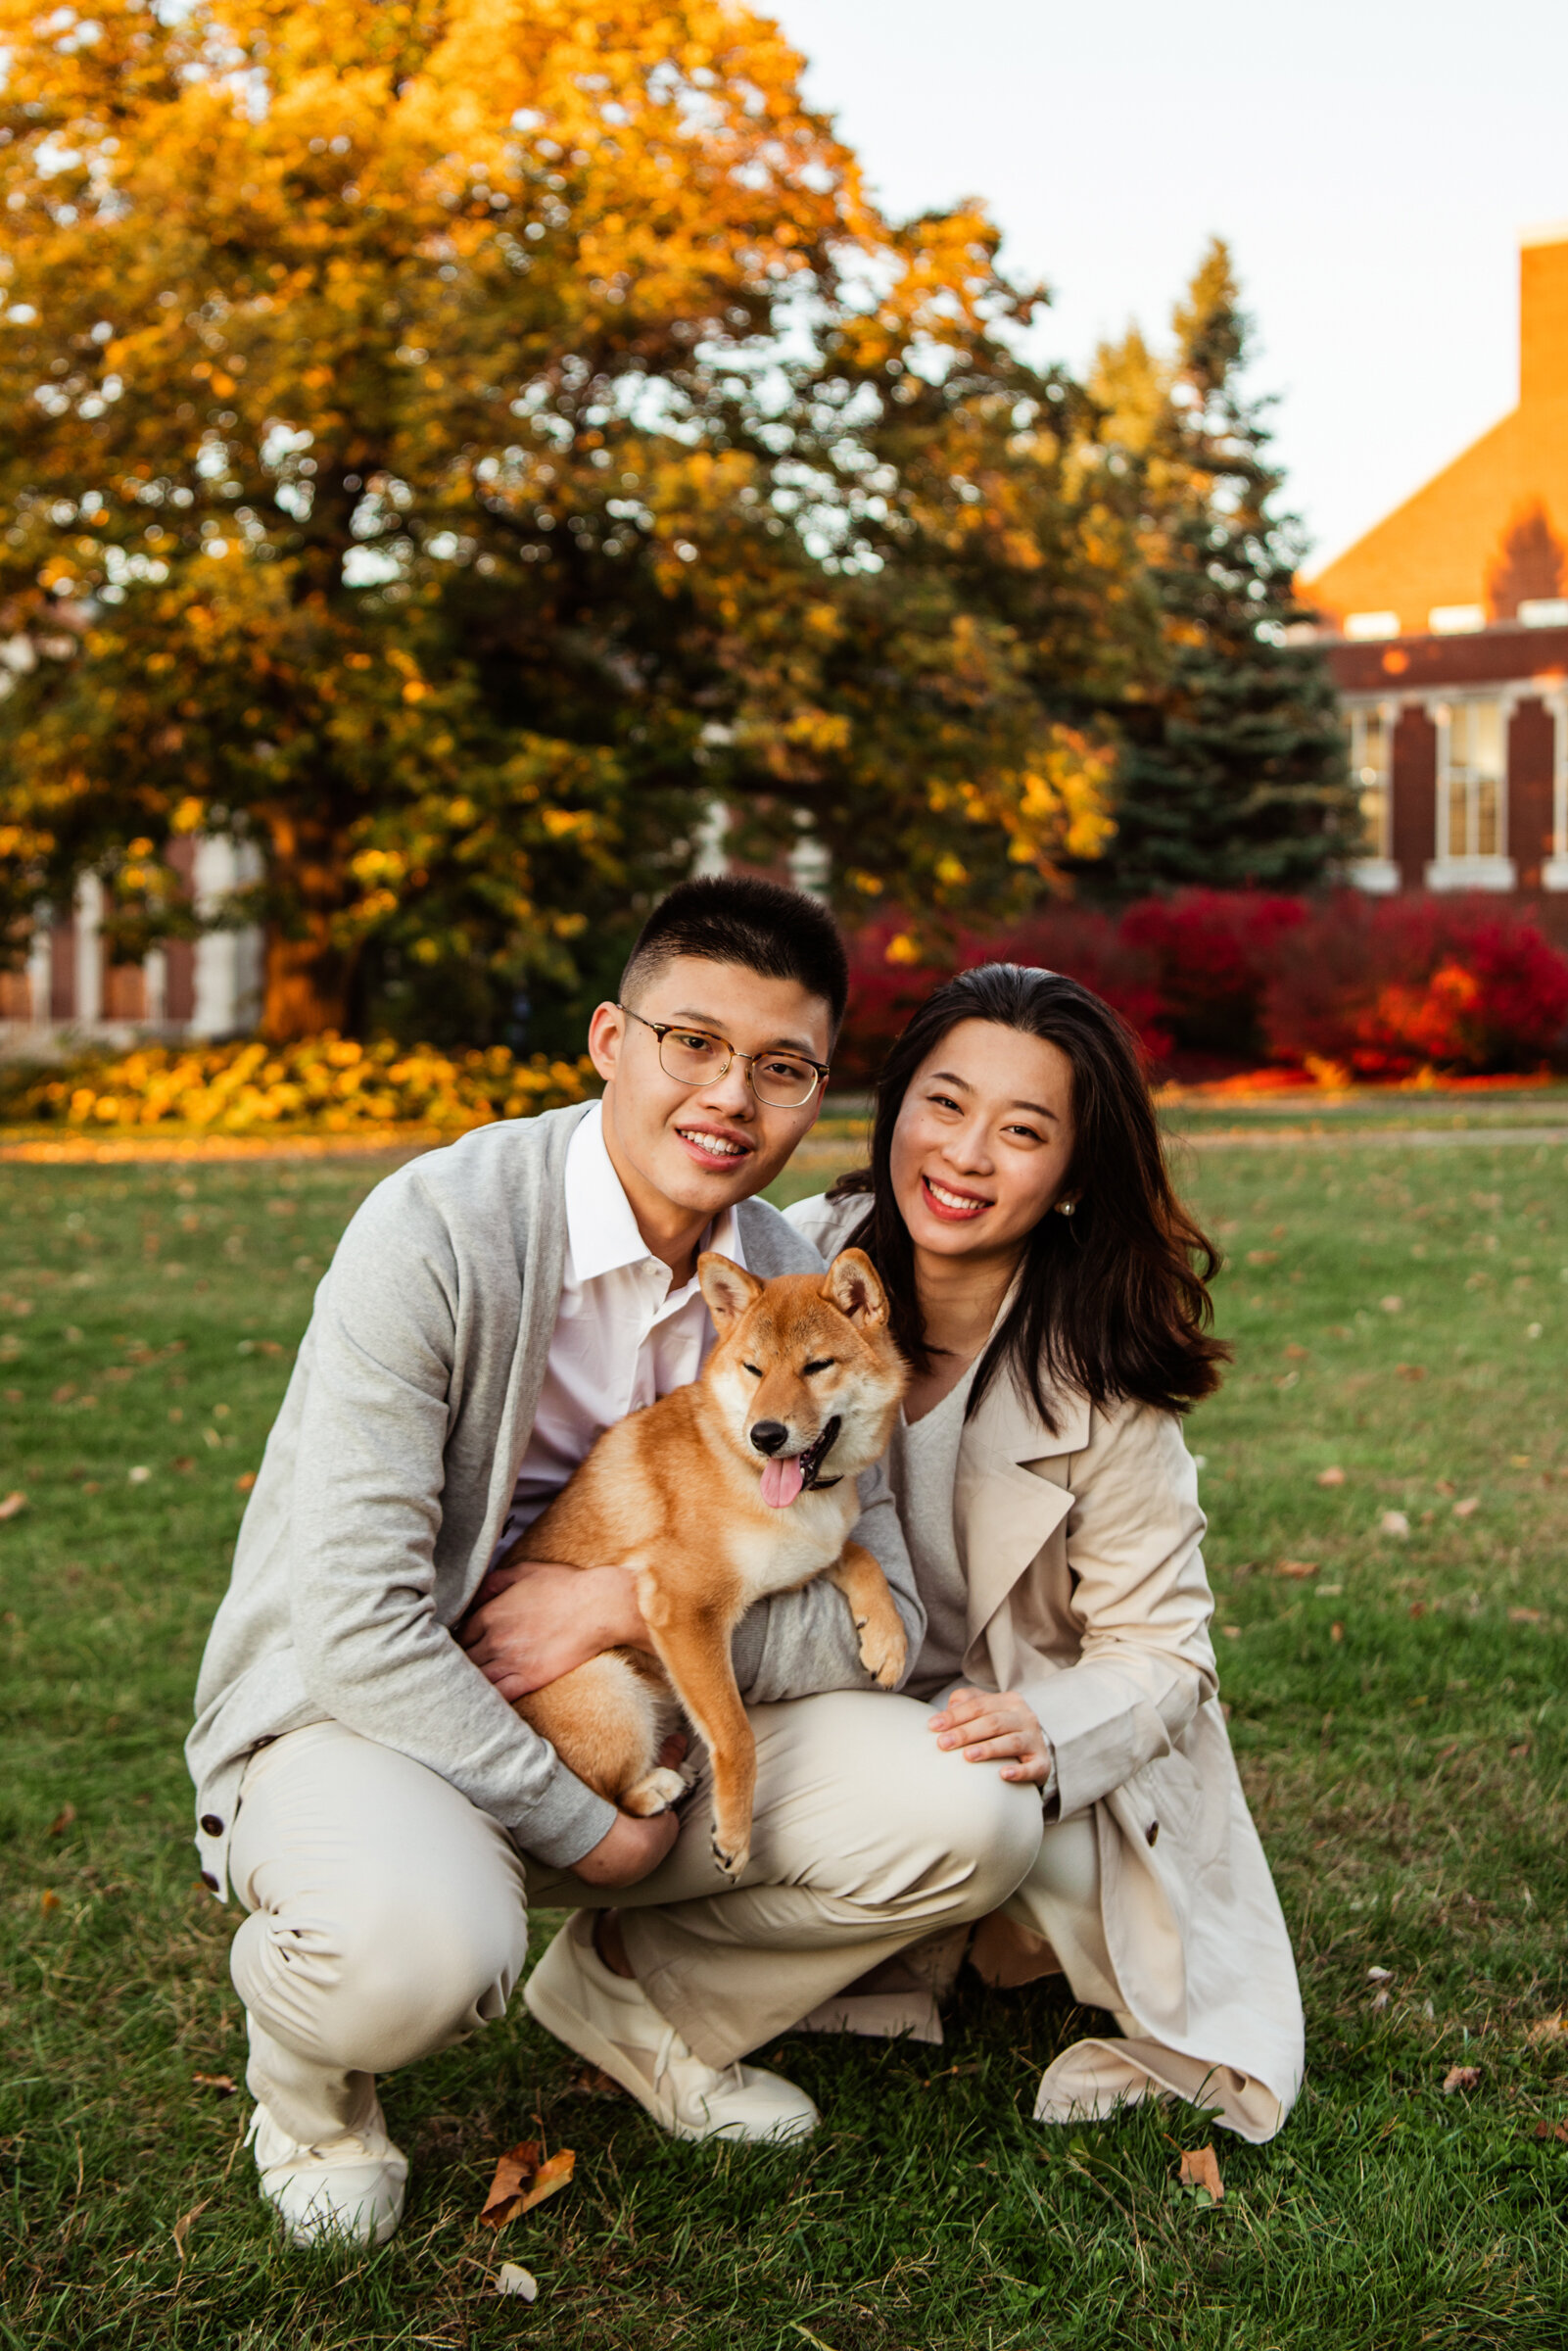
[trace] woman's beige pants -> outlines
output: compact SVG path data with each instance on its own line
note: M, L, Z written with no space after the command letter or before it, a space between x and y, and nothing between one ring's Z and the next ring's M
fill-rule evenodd
M721 2066L789 2027L859 1975L932 1933L982 1917L1007 1900L1034 1863L1042 1833L1039 1795L936 1748L924 1703L876 1694L834 1693L749 1710L759 1754L752 1854L739 1888L727 1888L711 1858L706 1787L692 1792L676 1847L656 1872L632 1890L590 1889L570 1874L524 1862L504 1829L431 1770L329 1721L287 1735L258 1752L244 1782L229 1856L234 1887L249 1914L234 1939L230 1969L251 2025L250 2087L295 2138L318 2143L368 2117L376 2076L453 2044L502 2014L527 1955L526 1904L620 1906L629 1957L651 2001L705 2061Z

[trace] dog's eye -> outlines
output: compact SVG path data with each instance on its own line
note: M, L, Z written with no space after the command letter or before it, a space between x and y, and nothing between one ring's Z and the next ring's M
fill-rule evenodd
M762 1374L761 1367L749 1363L743 1365L742 1368L751 1375L760 1378Z
M836 1359L822 1359L810 1362L803 1367L803 1376L811 1376L832 1367Z

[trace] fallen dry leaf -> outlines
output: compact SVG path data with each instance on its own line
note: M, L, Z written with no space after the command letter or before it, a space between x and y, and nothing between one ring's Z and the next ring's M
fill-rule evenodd
M1479 2086L1480 2072L1478 2068L1456 2064L1449 2069L1442 2084L1442 2089L1445 2094L1460 2091L1472 2091Z
M487 2226L498 2227L510 2218L525 2187L537 2175L541 2159L540 2142L529 2140L518 2144L500 2155L481 2214L481 2219Z
M1537 2140L1555 2140L1559 2142L1568 2142L1568 2122L1560 2121L1553 2124L1542 2118L1535 2126L1533 2135Z
M1388 1314L1397 1314L1402 1311L1403 1303L1402 1296L1390 1294L1379 1299L1379 1306L1382 1311Z
M1523 1607L1511 1607L1507 1611L1508 1620L1515 1623L1528 1624L1540 1624L1544 1619L1544 1611Z
M237 2086L233 2078L226 2074L210 2074L202 2072L194 2072L191 2078L193 2085L199 2087L214 2089L221 2096L236 2095Z
M528 2270L516 2264L503 2263L496 2276L496 2291L502 2295L519 2297L530 2303L536 2300L539 2292L538 2281Z
M1252 1267L1266 1267L1277 1262L1279 1254L1276 1250L1259 1250L1247 1251L1246 1262Z
M1408 1383L1421 1382L1427 1375L1426 1368L1419 1365L1401 1363L1396 1366L1397 1376Z
M1316 1482L1322 1487L1336 1487L1345 1484L1347 1474L1343 1467L1333 1464L1317 1473Z
M1367 1981L1380 1984L1391 1980L1393 1971L1378 1964L1367 1968Z
M247 1471L238 1476L235 1481L236 1490L243 1493L249 1493L255 1486L257 1482L257 1472Z
M1407 1514L1400 1511L1392 1510L1384 1512L1380 1521L1380 1531L1386 1535L1402 1539L1408 1538L1410 1528Z
M26 1507L27 1497L24 1492L13 1491L0 1502L0 1520L8 1520L17 1516Z
M1199 2149L1183 2152L1180 2161L1180 2184L1200 2187L1207 2192L1215 2204L1223 2201L1224 2189L1215 2153L1211 2145Z
M1294 1361L1304 1361L1308 1359L1310 1350L1295 1342L1290 1342L1284 1347L1283 1352L1287 1359Z
M1552 2016L1539 2021L1527 2031L1526 2039L1529 2044L1539 2046L1560 2045L1568 2037L1568 2020L1561 2011Z
M570 2183L575 2167L575 2151L564 2149L543 2162L538 2141L521 2142L500 2156L480 2217L483 2224L496 2230Z
M1342 1622L1336 1621L1331 1624L1329 1629L1331 1642L1337 1645L1343 1642L1344 1636L1344 1626Z
M40 1895L40 1909L46 1916L60 1907L61 1897L54 1889L44 1889Z
M621 2085L599 2067L587 2067L574 2077L569 2086L569 2094L596 2097L623 2097L627 2095Z
M1471 1515L1480 1508L1480 1496L1471 1496L1455 1502L1452 1507L1452 1514L1456 1517L1463 1518Z
M174 2225L171 2232L180 2265L185 2261L188 2235L195 2221L208 2207L211 2199L204 2199L180 2217Z
M1282 1578L1302 1580L1316 1575L1319 1571L1320 1562L1295 1559L1282 1559L1277 1562L1275 1573Z
M61 1837L76 1819L75 1806L68 1799L48 1828L47 1834L51 1838Z
M528 2211L570 2183L575 2170L575 2151L563 2148L540 2166L537 2177L518 2206L519 2213Z

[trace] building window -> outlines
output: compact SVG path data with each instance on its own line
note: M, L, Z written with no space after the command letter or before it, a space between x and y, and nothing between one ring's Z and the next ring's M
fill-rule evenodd
M1437 705L1438 754L1436 828L1437 857L1428 871L1428 886L1440 888L1512 888L1518 885L1513 862L1507 855L1507 744L1512 698L1502 696L1475 696Z
M1504 708L1498 699L1456 701L1450 710L1442 789L1447 825L1441 851L1450 859L1499 856L1503 851L1501 821L1505 764Z
M1358 799L1362 828L1360 855L1385 859L1390 853L1390 793L1392 740L1391 712L1380 706L1358 706L1349 711L1349 753L1352 778Z
M1392 858L1393 814L1392 801L1393 745L1400 705L1392 703L1351 703L1346 710L1350 776L1358 800L1361 823L1360 840L1348 868L1348 878L1362 889L1381 894L1399 889L1400 873Z

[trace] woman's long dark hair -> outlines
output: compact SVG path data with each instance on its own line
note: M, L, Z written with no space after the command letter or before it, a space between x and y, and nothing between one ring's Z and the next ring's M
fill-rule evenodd
M1056 1045L1071 1062L1075 1142L1061 1195L1076 1200L1071 1218L1048 1211L1027 1235L1015 1302L977 1367L967 1407L972 1415L1004 1365L1050 1430L1058 1428L1047 1391L1053 1385L1074 1389L1098 1407L1128 1398L1180 1413L1216 1389L1228 1349L1211 1335L1212 1308L1209 1287L1220 1258L1172 1191L1137 1041L1114 1009L1072 979L1034 968L993 963L959 975L939 986L911 1020L888 1056L878 1081L870 1166L838 1179L832 1197L870 1193L869 1213L845 1240L870 1254L889 1292L893 1335L912 1367L925 1373L931 1362L917 1293L913 1245L894 1197L890 1163L895 1126L915 1075L950 1030L968 1019L992 1023Z

